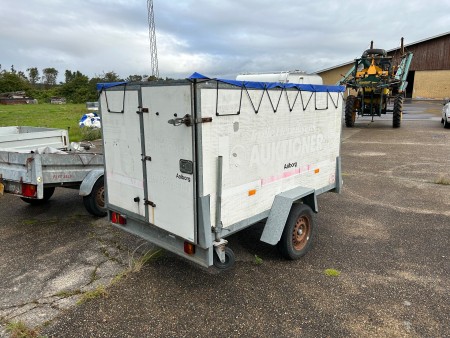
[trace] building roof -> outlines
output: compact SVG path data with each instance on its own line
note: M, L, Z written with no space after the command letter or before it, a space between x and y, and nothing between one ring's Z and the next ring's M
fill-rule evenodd
M415 45L432 40L440 38L445 36L450 35L450 32L446 32L438 35L423 39L417 41L409 44L404 45L405 48L411 47L411 46ZM351 61L321 70L316 71L317 74L325 72L331 70L341 67L349 65L354 63L354 60L351 60ZM389 53L393 52L400 49L400 47L397 47L386 51Z

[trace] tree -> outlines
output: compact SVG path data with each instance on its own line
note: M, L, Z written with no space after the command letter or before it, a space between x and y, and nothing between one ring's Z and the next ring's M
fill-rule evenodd
M58 73L58 72L59 71L54 68L44 68L43 71L43 77L42 77L44 84L49 85L47 86L52 86L56 85L56 81Z
M124 80L120 78L118 74L113 71L112 71L105 73L103 71L103 74L99 76L97 76L95 77L102 80L98 82L119 82Z
M39 71L37 67L27 68L28 76L28 77L30 84L34 86L38 82L39 78Z
M79 71L73 72L69 70L65 70L66 83L62 84L59 91L61 95L65 97L67 101L74 103L83 103L89 101L94 101L97 99L95 89L93 91L88 77Z
M0 93L8 92L23 91L28 91L30 88L29 83L19 74L3 70L0 74Z
M143 76L139 75L129 75L126 79L125 81L130 82L141 82L143 80Z

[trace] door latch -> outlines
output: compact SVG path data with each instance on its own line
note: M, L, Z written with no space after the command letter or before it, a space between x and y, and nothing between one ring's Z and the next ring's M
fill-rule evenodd
M189 127L190 126L192 126L193 122L190 114L186 114L184 117L180 118L176 118L168 120L168 123L173 125L175 126L179 126L182 124L183 124Z

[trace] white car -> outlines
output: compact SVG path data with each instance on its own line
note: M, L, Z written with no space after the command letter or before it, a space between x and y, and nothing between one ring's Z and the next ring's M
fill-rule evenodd
M442 112L442 116L441 123L443 123L444 124L444 128L450 128L450 101L448 101L444 106Z

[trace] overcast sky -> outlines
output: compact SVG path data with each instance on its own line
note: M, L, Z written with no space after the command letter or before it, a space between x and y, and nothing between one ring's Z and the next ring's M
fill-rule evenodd
M154 9L160 77L185 78L195 71L211 76L234 78L237 73L291 70L297 69L313 72L350 61L361 54L374 39L375 48L391 49L398 47L403 35L406 44L438 35L450 31L450 0L368 1L317 0L313 1L282 0L154 0ZM40 71L49 66L59 70L61 80L66 69L82 72L90 77L105 72L114 71L124 78L131 74L151 74L146 0L0 0L0 63L3 69L14 68L26 72L26 68L37 67Z

